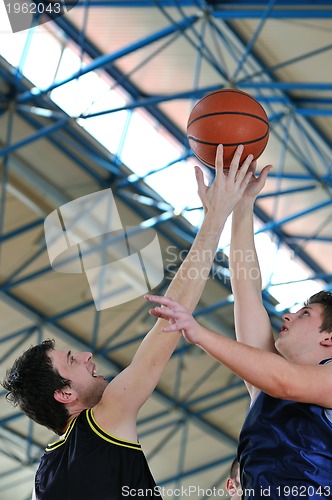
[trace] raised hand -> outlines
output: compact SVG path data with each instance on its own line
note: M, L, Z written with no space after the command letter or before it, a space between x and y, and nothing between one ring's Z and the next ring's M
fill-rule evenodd
M190 313L178 302L172 299L161 296L151 295L146 295L144 298L150 302L154 302L159 304L164 307L156 306L149 310L149 313L153 316L167 320L169 322L169 326L163 328L163 332L169 332L180 331L187 341L193 343L197 343L200 335L203 329L196 321Z
M268 174L272 167L272 165L268 165L263 168L259 175L256 176L256 170L257 162L253 161L250 166L248 171L252 173L252 174L246 187L243 195L243 199L248 199L255 200L265 185Z
M253 159L252 155L249 155L240 166L240 161L243 150L243 145L237 147L229 169L223 169L223 145L218 145L215 164L215 177L211 186L206 186L202 170L196 166L196 176L198 187L198 194L202 202L205 213L212 212L217 218L220 213L228 216L241 198L249 183L252 176L252 172L249 168Z

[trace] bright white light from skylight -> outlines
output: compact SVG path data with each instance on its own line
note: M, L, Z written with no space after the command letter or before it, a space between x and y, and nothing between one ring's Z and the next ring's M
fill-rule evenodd
M12 33L8 34L0 34L0 54L14 67L18 67L19 65L26 42L27 41L28 31L18 32L14 36ZM15 43L12 42L15 40Z

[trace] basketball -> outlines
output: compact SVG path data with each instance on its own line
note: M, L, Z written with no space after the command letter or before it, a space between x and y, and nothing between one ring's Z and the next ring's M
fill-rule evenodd
M215 167L215 157L218 144L223 144L224 150L224 168L228 168L237 146L241 144L245 147L241 158L242 162L250 153L256 159L261 155L267 144L269 136L269 123L265 110L257 100L247 93L236 89L221 89L207 94L200 100L196 104L190 113L187 125L187 136L190 148L198 159L204 164L210 167Z

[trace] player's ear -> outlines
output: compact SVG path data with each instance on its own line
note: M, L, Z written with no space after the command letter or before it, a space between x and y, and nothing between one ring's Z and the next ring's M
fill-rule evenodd
M236 493L236 489L235 484L233 480L234 479L228 478L226 482L226 488L228 492L230 495L234 495Z
M65 404L70 403L76 399L76 395L73 390L69 387L64 387L64 388L60 390L56 390L54 393L54 399L59 402Z
M332 332L324 332L325 336L324 337L320 342L320 345L328 347L332 347Z

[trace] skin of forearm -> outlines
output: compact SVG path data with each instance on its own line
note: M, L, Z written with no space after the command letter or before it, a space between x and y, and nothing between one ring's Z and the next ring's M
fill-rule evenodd
M186 258L178 270L165 295L179 301L184 306L191 312L194 310L200 298L210 272L222 230L224 226L226 218L220 218L220 213L217 218L212 214L207 213L200 229Z
M200 298L207 280L219 241L221 233L227 217L217 216L211 212L207 214L186 258L181 265L168 288L165 296L170 297L178 301L191 312L194 310ZM162 331L163 327L168 326L168 321L159 318L154 328L148 333L134 357L133 363L139 362L142 354L145 358L144 365L150 363L150 373L157 371L159 377L163 367L172 353L181 335L178 331L166 334Z
M253 222L253 202L247 200L246 203L242 203L237 206L233 214L232 227L232 237L230 253L231 285L234 297L234 314L236 335L237 339L249 345L271 351L275 351L274 341L269 318L262 302L262 282L260 269L254 241Z
M257 389L261 390L273 397L314 404L328 408L332 408L332 390L331 367L328 363L324 365L319 365L317 360L323 358L325 353L321 352L322 345L312 357L310 362L308 358L288 360L275 352L252 346L234 340L207 329L200 325L185 308L175 301L165 297L151 296L150 299L160 304L149 311L151 315L169 320L170 324L164 329L166 334L182 329L183 335L188 342L195 344L243 379L248 386L256 389L251 391L252 396L257 395Z
M303 386L303 378L308 367L307 365L293 365L279 355L240 343L199 326L199 338L195 343L203 350L227 367L241 378L251 385L265 392L273 397L284 399L305 400L305 394L300 394L298 386ZM301 379L300 385L295 381Z
M232 282L233 293L236 294L244 290L244 287L256 291L257 294L261 295L262 283L260 268L254 241L253 202L249 202L238 204L233 213L232 224L232 234L230 250L230 266Z

